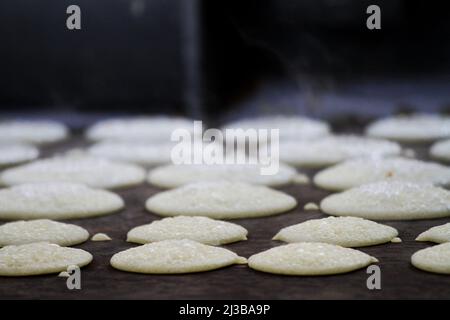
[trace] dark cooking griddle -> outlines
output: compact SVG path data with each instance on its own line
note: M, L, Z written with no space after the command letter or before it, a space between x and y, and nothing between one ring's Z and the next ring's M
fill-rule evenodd
M146 184L117 192L125 199L126 208L118 213L101 217L66 221L85 227L92 235L98 232L105 232L114 239L108 242L89 242L76 246L92 253L94 257L93 263L82 269L82 289L70 291L66 287L66 279L51 275L24 277L0 277L0 299L395 299L408 298L446 299L450 298L450 276L427 273L416 269L410 263L410 257L417 250L431 246L430 243L415 242L414 238L423 231L433 226L449 222L449 218L432 220L383 222L398 229L403 242L399 244L390 243L359 249L380 259L382 290L367 290L366 283L368 275L364 269L341 275L308 277L273 275L255 271L244 265L235 265L218 270L194 274L178 275L150 275L127 273L113 269L109 264L109 260L114 253L136 246L125 241L127 233L131 228L161 218L144 210L145 199L161 190ZM224 246L247 258L253 254L283 243L270 240L280 228L315 218L327 217L327 214L311 211L304 211L303 206L308 202L318 202L330 193L310 186L291 185L279 189L295 197L299 203L296 209L284 214L264 218L233 220L249 230L249 240ZM44 150L45 156L87 144L80 136L75 136L70 141L49 147ZM426 158L426 146L414 147L422 158ZM348 127L346 131L355 131L354 127Z

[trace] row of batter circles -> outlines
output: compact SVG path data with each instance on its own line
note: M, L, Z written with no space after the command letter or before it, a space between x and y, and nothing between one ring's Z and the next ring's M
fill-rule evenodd
M369 138L353 136L332 136L329 124L322 121L299 116L270 116L240 120L227 124L222 128L256 129L260 128L269 129L276 128L280 129L281 151L288 150L288 152L281 152L283 160L298 165L312 166L331 165L354 156L362 156L377 153L381 155L399 155L400 146L382 139L404 142L428 142L440 139L450 138L450 117L438 115L414 114L407 116L398 116L377 120L368 126L365 133ZM85 137L91 141L103 141L89 149L92 154L113 158L118 154L118 160L128 160L153 164L163 163L169 160L169 152L162 152L161 143L169 144L171 133L177 129L192 131L192 120L165 116L156 116L152 117L135 117L103 120L86 129ZM2 121L0 125L0 143L36 144L55 143L68 138L69 130L65 125L52 121ZM450 141L439 142L431 148L430 154L434 157L445 161L450 159ZM19 162L35 159L30 154L31 146L14 161ZM326 158L321 157L323 150L331 150ZM289 152L294 149L303 151L294 153ZM330 163L332 157L339 158ZM158 158L158 153L165 156ZM305 153L307 158L302 158ZM313 158L308 158L309 153Z
M369 136L403 142L427 142L450 137L450 117L436 114L413 114L394 116L377 120L367 126L365 133ZM88 139L96 141L105 140L143 140L151 141L160 140L164 135L169 136L172 129L181 128L188 130L192 128L192 121L180 118L156 117L136 117L125 119L111 119L98 122L87 130L86 135ZM300 138L305 139L316 139L329 135L331 130L329 125L323 121L295 115L284 116L280 115L268 115L259 117L239 120L224 125L223 129L229 128L252 129L280 129L280 139L286 141Z
M355 158L374 157L387 157L398 156L415 157L414 151L407 148L403 149L398 143L382 139L355 135L332 135L313 140L298 140L280 142L279 147L280 161L301 168L322 168ZM170 142L154 144L143 141L101 141L92 145L85 150L87 154L98 157L104 157L113 160L129 162L148 167L167 164L171 162L171 153L175 144ZM430 156L434 159L446 162L450 162L450 140L442 140L432 145L430 149ZM218 148L217 152L223 153L223 149Z
M267 186L280 186L294 183L299 174L295 168L281 163L278 172L274 175L261 175L260 171L263 166L259 164L227 165L164 165L151 170L147 175L146 170L137 165L89 155L84 152L72 152L67 154L39 160L3 171L0 175L0 184L7 186L35 182L62 181L79 182L95 188L114 189L129 187L139 185L147 179L150 184L163 188L174 188L195 182L223 180L238 181ZM441 164L399 157L375 158L361 158L345 161L318 172L314 177L314 184L326 190L339 191L376 181L409 181L419 183L431 183L438 186L450 186L450 168Z
M89 128L85 134L88 139L93 141L106 140L126 140L167 141L173 131L181 128L192 132L192 120L180 117L156 116L151 117L143 116L136 117L109 119L98 122ZM441 115L419 114L393 116L375 121L368 126L365 133L369 136L405 142L426 142L450 137L450 117ZM263 129L281 128L279 137L283 140L291 140L300 137L304 139L313 139L322 137L330 134L330 127L326 122L299 116L268 115L257 118L239 120L227 124L222 128ZM18 121L13 120L0 122L0 135L4 141L13 141L26 142L38 144L58 142L67 138L69 131L66 126L58 122L37 120L31 121Z
M329 217L318 219L313 219L283 228L271 239L292 243L297 242L320 242L338 245L345 247L362 247L376 245L388 242L400 242L397 229L370 220L354 217ZM127 241L133 243L144 244L166 240L179 239L177 240L188 239L211 245L222 245L240 241L247 240L248 230L237 224L199 216L177 216L154 221L148 224L138 226L130 230L127 235ZM71 246L85 242L90 235L84 228L74 225L46 219L38 219L38 220L10 222L0 226L0 247L38 242L49 242L64 246ZM415 240L439 243L450 242L450 223L433 227L419 235ZM100 233L95 235L92 241L105 240L105 235Z
M322 219L311 220L284 228L273 239L294 243L270 249L252 256L248 260L249 266L254 269L271 273L293 275L322 275L343 273L359 269L379 260L357 250L346 248L351 247L374 245L390 241L399 242L398 233L394 228L360 218L344 217L331 217ZM132 272L159 274L200 272L219 268L234 264L245 264L247 260L226 249L210 246L229 243L246 239L247 230L237 224L200 217L184 217L180 216L157 221L131 229L127 236L127 241L146 244L117 253L111 258L111 265L117 269ZM0 243L6 246L0 250L0 276L21 276L61 272L70 265L85 266L92 260L92 255L81 249L65 248L60 246L77 244L87 240L89 234L81 227L48 220L35 220L27 222L22 221L9 223L0 227ZM418 251L412 258L413 265L428 272L449 273L450 247L445 243L434 247ZM450 223L426 231L417 237L417 241L434 241L439 242L450 241ZM190 240L184 239L190 236Z
M148 199L145 205L147 210L161 216L198 215L219 219L235 219L268 216L289 211L298 205L295 198L283 192L268 187L241 182L223 181L211 181L194 183L166 191L159 192ZM402 181L383 181L363 185L338 193L329 195L321 201L320 208L327 214L337 216L352 216L376 220L406 220L440 218L449 216L450 191L430 184L417 183ZM0 200L2 204L0 211L0 219L16 220L21 219L37 219L41 218L62 219L90 217L116 212L125 206L121 197L110 191L91 188L82 184L63 182L23 184L0 190Z

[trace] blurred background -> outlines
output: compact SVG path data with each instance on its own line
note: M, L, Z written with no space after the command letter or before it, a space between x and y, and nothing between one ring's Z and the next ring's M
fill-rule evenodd
M208 120L213 125L245 116L272 113L297 113L338 121L364 121L392 113L416 111L450 112L450 14L444 1L392 0L373 1L357 0L249 0L245 1L227 0L74 0L1 0L0 5L0 35L1 39L0 62L0 117L23 115L58 119L77 127L106 114L173 114ZM82 30L70 31L66 28L66 7L75 3L81 7ZM366 7L375 3L381 7L381 30L367 30L366 25Z

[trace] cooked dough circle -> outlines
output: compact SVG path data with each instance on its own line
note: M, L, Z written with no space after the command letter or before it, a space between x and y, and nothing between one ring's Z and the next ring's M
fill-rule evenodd
M114 268L125 271L131 272L153 274L174 274L200 272L212 270L235 264L241 264L246 263L246 259L239 256L233 252L223 248L206 245L190 240L167 240L143 245L117 253L111 258L111 264Z
M271 116L263 116L261 117L244 119L235 121L226 125L225 128L230 129L244 129L242 130L251 129L279 129L279 136L280 140L303 139L309 139L321 137L329 134L330 128L328 124L322 121L299 116L293 116L273 115Z
M446 274L450 274L450 243L443 243L435 246L420 250L416 252L412 255L411 260L412 264L417 268L422 270L434 273Z
M19 221L7 223L0 226L0 247L10 245L15 245L39 242L45 242L54 243L63 246L69 246L78 244L86 241L90 234L83 228L76 225L63 223L45 219L39 219L41 220Z
M327 218L310 220L294 225L283 228L277 233L273 239L288 242L319 242L339 245L345 247L358 247L369 246L389 242L398 235L398 231L392 227L384 225L365 219L354 217L329 217Z
M302 167L319 168L335 164L348 159L362 157L379 157L399 155L401 151L401 147L396 143L389 141L364 137L352 135L339 135L326 137L314 140L303 140L280 143L280 160L286 163Z
M161 142L170 142L172 132L177 129L183 129L189 132L193 132L193 121L183 118L176 118L164 116L143 117L121 118L103 120L95 124L88 129L86 133L87 138L91 140L107 140L130 141Z
M364 185L350 189L341 193L331 195L322 200L320 206L323 212L333 215L342 216L353 216L376 220L404 220L437 218L450 216L450 192L444 189L427 184L418 184L409 182L395 181L388 182L383 181Z
M233 219L266 216L288 211L296 206L296 200L292 197L284 193L264 186L252 185L239 182L217 181L215 182L201 182L190 184L174 189L156 194L148 199L146 203L146 208L150 211L163 216L175 216L179 215L198 216L206 216L219 219Z
M261 175L261 165L250 165L252 164L240 165L235 164L227 165L208 165L170 165L162 166L150 171L148 178L149 183L164 188L175 188L190 183L205 181L223 180L238 181L257 184L271 186L278 186L290 183L296 174L296 170L289 166L280 164L278 173L274 175Z
M319 172L314 178L314 183L320 187L329 190L343 190L369 183L386 180L387 181L394 181L399 180L420 183L430 183L443 186L450 185L450 168L439 164L412 159L400 158L378 158L376 159L362 159L350 160L336 165Z
M13 143L15 144L7 143L0 143L0 167L10 166L13 165L18 164L29 161L34 160L39 156L39 152L36 146L19 143Z
M370 136L389 139L404 142L426 142L436 140L442 138L450 137L450 117L446 116L425 114L415 114L411 115L403 115L390 117L378 120L368 126L365 132Z
M444 161L450 161L450 139L446 139L448 140L439 141L432 145L430 150L430 154L433 158Z
M330 244L320 243L293 243L273 248L251 256L248 260L249 267L256 270L271 273L289 275L327 275L344 273L359 269L378 261L377 259L357 250Z
M46 218L51 219L65 219L80 218L103 215L114 212L124 207L124 201L117 195L111 192L105 190L93 189L82 184L58 182L43 183L33 183L14 186L0 190L0 219L14 220L21 219L29 220Z
M446 223L446 224L438 226L433 227L421 233L416 239L416 241L428 241L437 243L441 243L450 242L450 223Z
M212 245L218 245L230 243L243 240L246 240L247 230L239 225L229 222L214 220L206 217L192 216L179 216L177 217L171 217L160 220L153 221L152 223L136 227L129 231L127 237L127 241L143 244L153 242L172 239L190 239L202 243Z
M50 158L39 160L3 171L0 175L0 183L7 185L14 185L23 183L38 182L53 182L55 181L83 183L92 187L111 189L136 185L142 183L145 179L146 174L145 170L135 165L116 162L105 159L82 155L67 156Z
M55 273L66 271L69 266L75 265L79 267L83 267L92 261L92 256L90 253L80 249L64 247L60 247L59 245L41 242L28 244L7 246L0 249L0 276L25 276L46 274Z
M8 121L0 122L0 142L19 142L35 144L54 143L65 139L68 135L68 128L64 125L60 123L52 121L26 121L19 120L15 121Z

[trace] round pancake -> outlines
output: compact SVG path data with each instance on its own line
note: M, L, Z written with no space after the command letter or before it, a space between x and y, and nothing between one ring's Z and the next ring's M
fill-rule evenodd
M166 240L143 245L117 253L111 259L111 265L115 268L124 271L139 273L154 274L178 274L200 272L212 270L235 264L246 264L246 259L229 250L223 248L206 245L190 240Z
M40 220L24 221L19 221L7 223L0 226L0 247L11 245L16 245L39 242L47 242L57 244L61 246L72 246L86 241L90 234L83 228L76 225L63 223L45 219L38 219Z
M247 230L239 225L229 222L214 220L206 217L194 216L180 216L176 217L171 217L160 220L153 221L152 223L136 227L129 231L127 237L127 241L142 244L165 240L176 239L180 240L185 239L190 239L202 243L212 245L220 245L239 241L247 239Z
M16 167L5 170L0 175L0 183L4 185L12 185L35 182L76 182L85 184L92 187L109 189L133 186L144 182L146 174L145 170L135 165L111 161L106 159L83 155L71 155L38 160Z
M41 219L45 218L50 219L64 219L83 218L103 215L117 211L123 208L124 204L123 200L117 195L111 192L105 190L93 189L82 184L58 182L50 182L48 183L34 183L19 185L4 189L0 189L0 219L13 220L23 219L24 220Z
M435 158L435 159L443 161L450 162L450 139L447 140L439 141L432 145L430 151L430 153L431 157Z
M12 142L36 144L54 143L66 139L68 136L68 128L64 125L60 123L52 121L35 121L13 120L11 121L6 121L0 122L0 142L12 143Z
M443 243L435 246L420 250L414 253L411 258L411 262L415 267L424 271L435 273L444 274L450 274L450 243Z
M244 119L232 122L226 125L225 128L235 129L239 128L244 130L249 129L279 129L279 136L280 140L284 140L311 139L321 137L329 134L330 128L328 124L322 121L299 116L292 116L274 115L272 116L265 116L254 118Z
M384 225L365 219L354 217L329 217L327 218L310 220L281 229L272 240L278 240L291 243L298 242L319 242L339 245L345 247L361 247L375 245L392 241L398 234L397 230L389 226Z
M157 142L170 142L172 132L177 129L184 129L191 133L193 130L193 121L183 118L179 118L163 116L144 117L120 118L103 120L95 124L88 129L86 133L87 138L94 141L105 140L134 141Z
M232 164L228 165L196 165L167 165L156 168L150 171L148 178L149 183L162 188L175 188L190 183L205 181L227 180L232 181L237 181L270 186L278 186L290 183L296 175L296 170L289 166L280 164L278 173L271 175L262 175L261 172L262 165L253 165L249 164L243 165Z
M344 273L359 269L379 261L377 259L357 250L324 243L304 243L293 243L273 248L251 256L248 260L249 267L256 270L269 273L288 275L299 275L303 276L320 275L327 275Z
M7 246L0 249L0 276L26 276L59 273L63 271L67 271L67 267L75 265L81 268L92 261L92 255L84 250L59 246L55 244L41 242L28 244Z
M421 233L416 239L416 241L427 241L431 242L440 243L450 242L450 223L446 223L446 224L438 226L433 227Z
M350 189L341 193L331 195L322 200L320 206L323 212L331 215L342 216L353 216L376 220L402 220L425 219L438 218L450 216L450 192L444 189L427 184L418 184L409 182L395 181L383 181L364 185Z
M324 189L338 191L347 189L369 183L380 181L409 181L419 183L431 183L440 186L445 186L450 185L450 168L439 164L412 159L400 158L372 158L370 159L357 159L344 162L323 170L316 174L314 178L314 183L318 186Z
M384 140L370 138L351 135L339 135L326 137L310 141L300 141L280 143L280 160L286 163L297 166L309 168L319 168L335 164L348 159L363 157L382 157L399 155L401 152L401 147L396 143Z
M18 164L29 161L34 160L39 157L39 150L34 146L21 143L0 143L0 167L4 167Z
M220 181L214 182L201 182L190 184L174 189L156 194L148 199L146 203L146 208L150 211L162 216L176 216L180 215L193 216L205 216L218 219L232 219L256 217L273 215L290 210L296 206L296 200L291 196L279 191L271 189L267 187L238 182Z
M403 142L428 142L443 138L450 137L450 117L446 116L427 114L415 114L409 115L394 116L378 120L368 126L366 130L366 134L373 137L382 138Z

